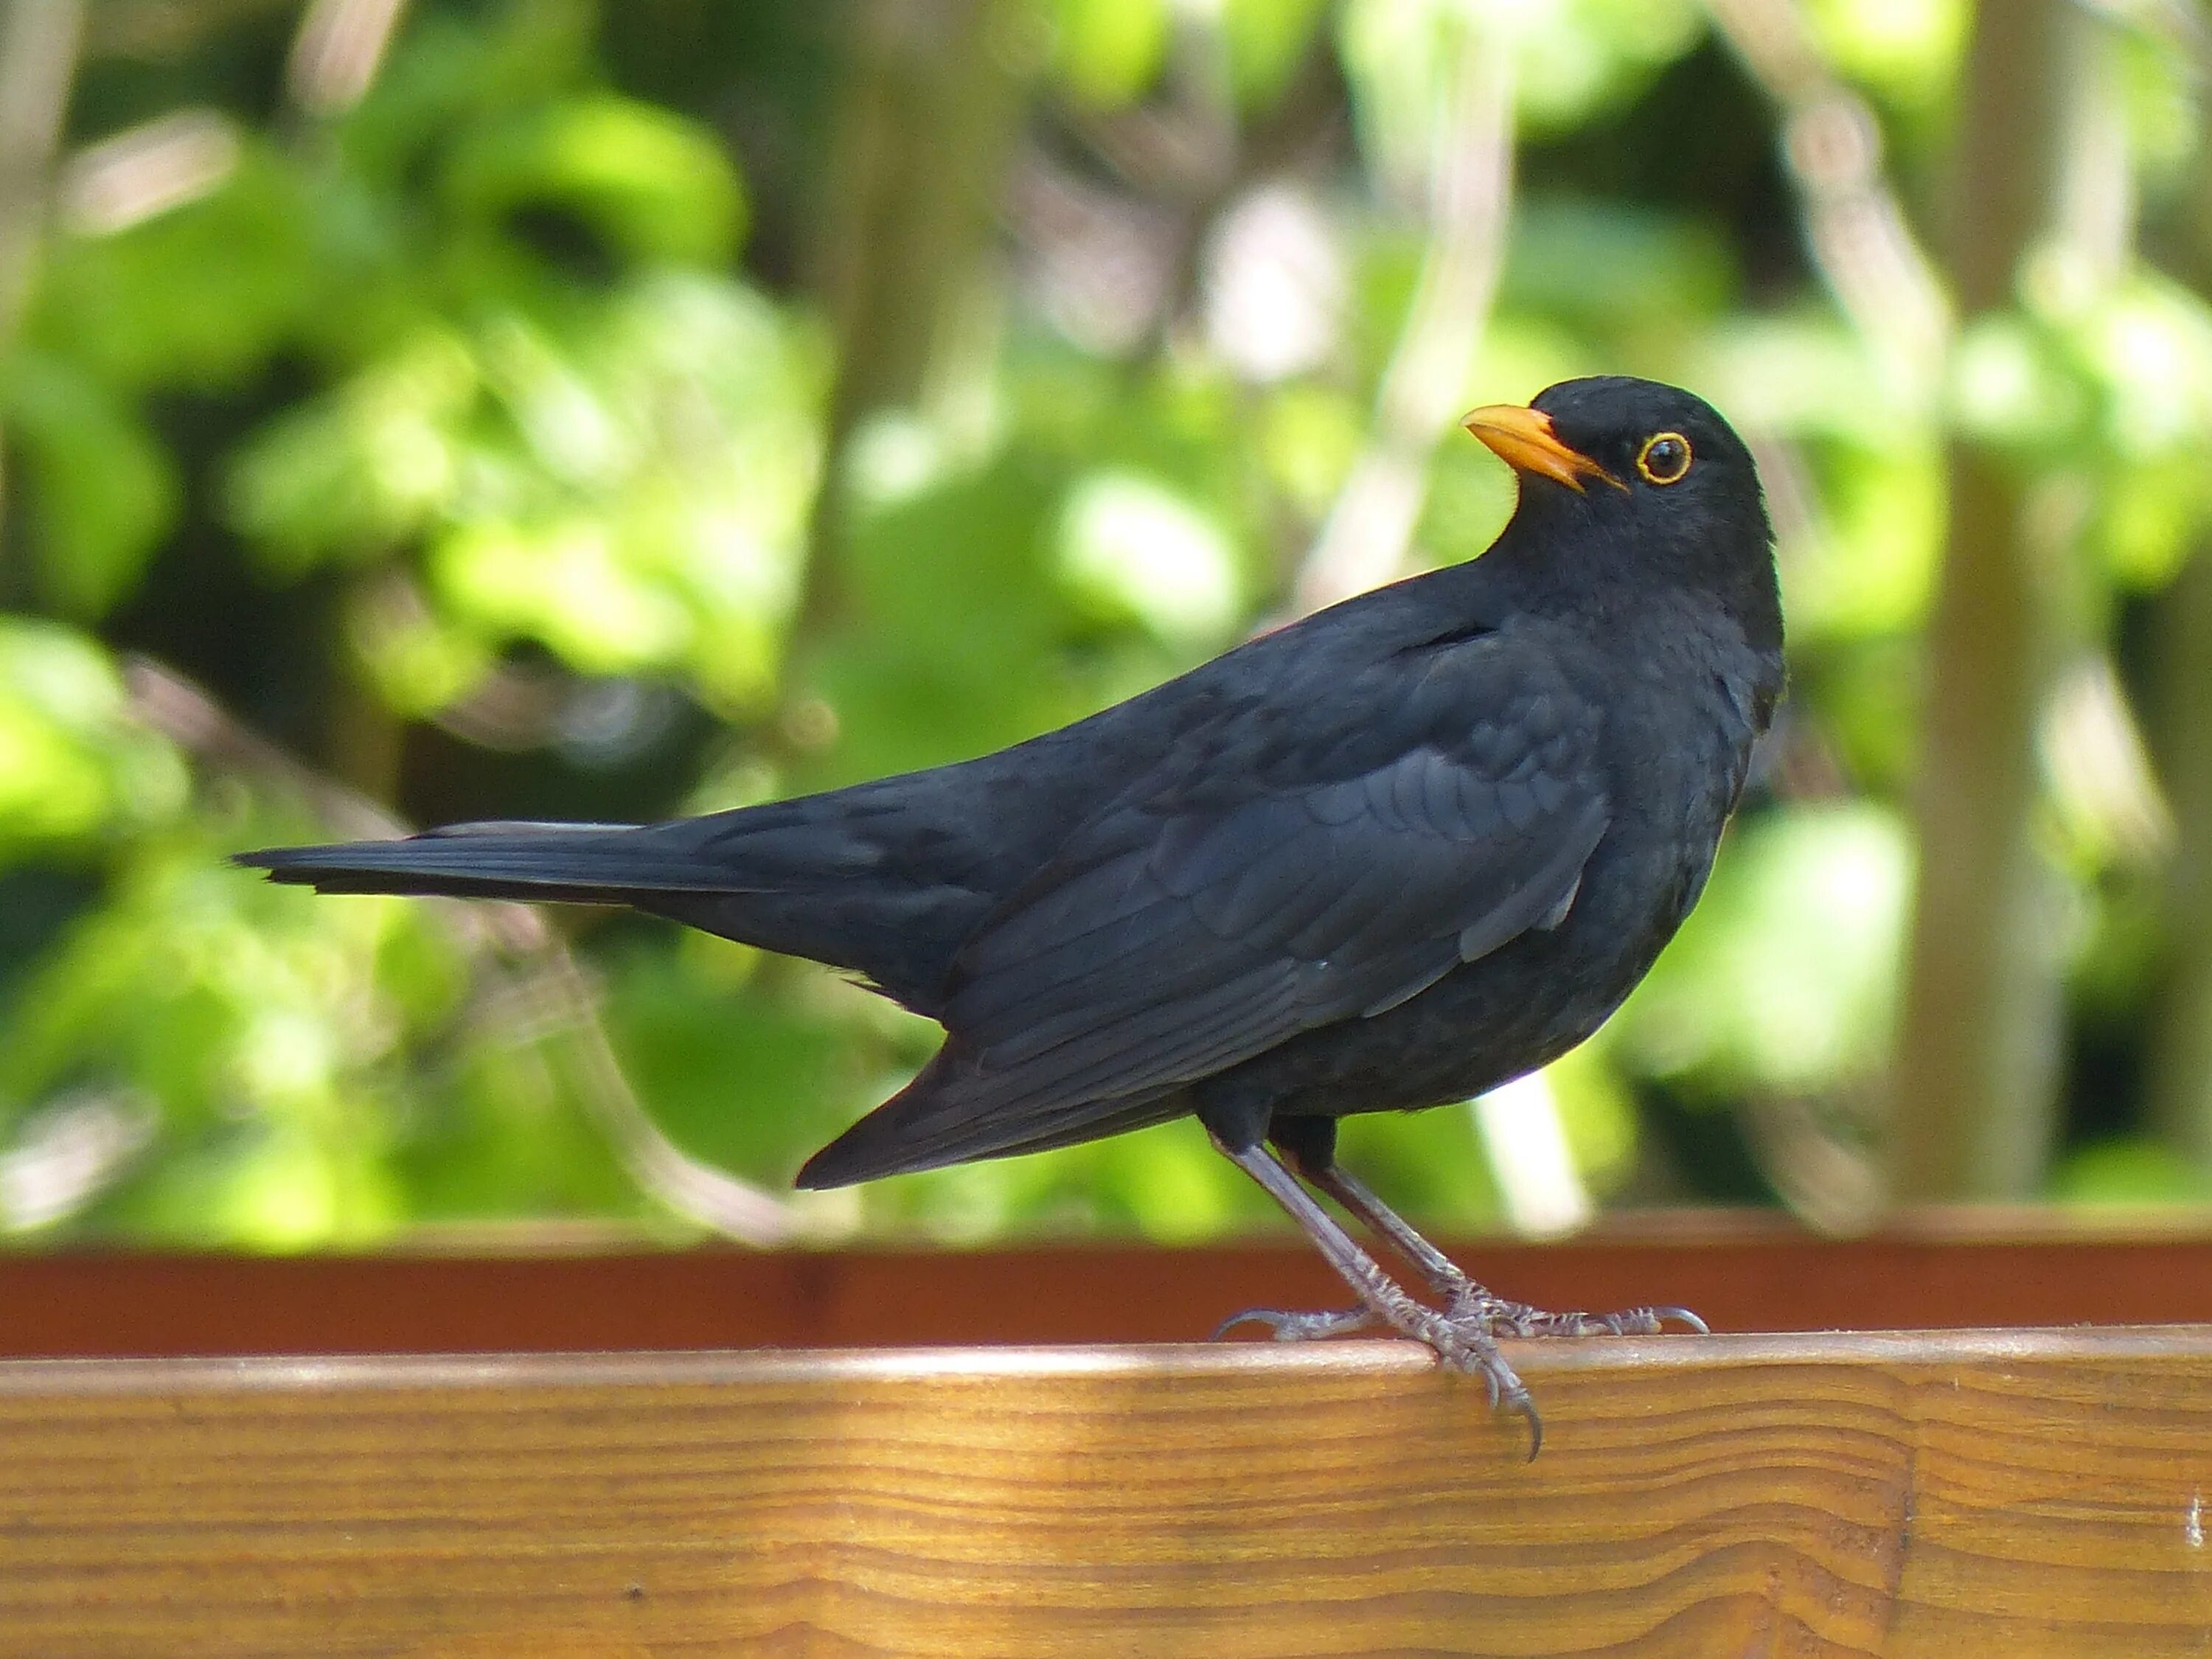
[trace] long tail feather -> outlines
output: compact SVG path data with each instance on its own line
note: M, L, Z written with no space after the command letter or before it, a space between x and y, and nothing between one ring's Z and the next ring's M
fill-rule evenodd
M453 826L403 839L263 849L234 855L235 863L264 870L276 882L308 885L321 892L499 897L579 902L628 902L648 892L732 890L732 881L653 826L498 822Z

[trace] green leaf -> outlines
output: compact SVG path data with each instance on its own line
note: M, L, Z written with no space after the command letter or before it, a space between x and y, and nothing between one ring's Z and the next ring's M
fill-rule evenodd
M1812 0L1805 10L1820 51L1839 72L1865 85L1892 103L1917 106L1937 100L1954 85L1972 15L1965 0Z
M466 342L442 331L428 331L322 397L296 404L248 438L234 453L223 483L226 515L234 527L253 540L269 566L282 575L296 576L329 559L374 556L414 540L451 508L470 477L466 420L477 404L483 378Z
M586 673L618 673L670 663L690 645L694 623L678 598L623 561L606 525L588 516L578 515L533 522L480 521L441 538L430 554L430 574L436 595L495 635L538 639Z
M2212 1176L2174 1150L2146 1138L2106 1139L2071 1151L2061 1160L2051 1180L2051 1197L2060 1204L2080 1208L2164 1206L2201 1208L2212 1199Z
M1054 0L1055 68L1060 80L1078 100L1098 108L1118 108L1137 101L1151 89L1164 61L1170 33L1168 0Z
M137 387L233 386L258 369L280 344L334 300L318 263L315 237L319 202L307 177L261 141L247 138L229 179L209 195L112 235L61 237L52 242L27 331L32 341L82 363L113 385Z
M13 852L30 844L87 842L111 832L160 823L181 809L187 783L179 758L168 744L136 724L127 711L121 682L109 658L96 642L64 626L10 617L0 618L0 852Z
M1282 95L1308 55L1325 11L1325 0L1223 0L1219 18L1237 103L1244 109L1265 109Z
M1722 1097L1749 1088L1810 1091L1869 1077L1885 1051L1895 993L1909 876L1908 850L1902 824L1893 812L1870 802L1789 807L1763 814L1740 825L1723 847L1704 899L1616 1019L1621 1050L1647 1072L1689 1082Z
M489 220L525 207L558 205L580 215L623 253L639 260L719 264L728 258L742 237L746 211L743 191L731 160L708 130L662 106L599 92L515 115L462 141L450 164L447 193L465 212Z
M24 464L40 587L56 608L81 617L98 617L129 595L178 513L179 486L171 459L134 410L70 362L26 349L12 358L0 388L8 422Z
M1109 469L1079 481L1062 509L1059 537L1064 575L1082 600L1108 619L1137 619L1164 638L1206 642L1224 637L1242 611L1235 550L1219 524L1196 505L1143 474Z

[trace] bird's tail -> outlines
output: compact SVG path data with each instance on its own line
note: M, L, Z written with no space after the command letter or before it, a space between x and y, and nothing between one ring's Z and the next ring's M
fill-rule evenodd
M643 894L731 890L727 874L720 876L659 826L489 822L452 826L401 839L264 849L234 854L235 863L267 871L272 881L312 886L319 892L442 896L592 903L634 903Z
M975 878L974 837L964 834L960 802L896 781L646 825L497 822L456 825L402 839L258 850L235 855L237 862L319 891L625 905L767 951L806 957L853 972L911 1008L931 1012L955 951L994 902L995 888Z

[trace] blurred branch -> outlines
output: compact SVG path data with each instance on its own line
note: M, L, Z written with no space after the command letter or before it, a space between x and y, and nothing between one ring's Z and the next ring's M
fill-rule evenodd
M0 353L11 344L27 299L38 244L45 225L48 173L58 142L76 65L83 21L82 0L11 0L0 12Z
M1348 597L1401 574L1426 495L1428 459L1439 436L1459 412L1470 364L1485 330L1498 283L1510 205L1514 123L1513 61L1510 41L1500 37L1498 26L1472 15L1457 39L1453 81L1435 120L1427 202L1428 239L1408 313L1382 375L1368 441L1354 463L1297 578L1293 607L1302 614Z
M161 1115L157 1103L131 1087L79 1086L65 1089L39 1103L14 1129L8 1149L0 1152L0 1232L25 1233L42 1229L76 1212L121 1178L155 1142Z
M76 151L62 166L56 191L59 221L72 234L88 237L117 234L220 189L234 171L241 149L239 132L228 116L202 106L179 110L124 131Z
M1882 1209L1881 1172L1865 1131L1875 1108L1858 1091L1845 1090L1820 1098L1765 1091L1751 1093L1738 1115L1756 1161L1791 1212L1814 1231L1833 1237L1861 1233L1878 1218Z
M312 116L328 117L341 113L359 101L371 85L404 11L406 0L313 0L297 29L287 68L287 87L294 101Z
M2212 1169L2212 541L2201 541L2160 603L2155 647L2160 696L2160 772L2178 833L2161 908L2165 971L2154 1007L2147 1056L2146 1114L2152 1131L2199 1169Z
M538 975L559 1000L573 1075L584 1098L633 1179L667 1208L720 1234L757 1248L780 1247L820 1230L783 1199L684 1153L659 1128L635 1091L605 1030L597 988L552 931L538 922L544 942L534 951Z
M691 1158L670 1141L646 1112L608 1039L591 981L560 936L530 906L454 902L437 905L467 947L474 969L501 980L499 1009L511 1025L520 1012L533 1009L571 1045L569 1071L585 1103L638 1187L672 1211L726 1237L760 1249L789 1243L806 1229L794 1208L774 1194ZM406 826L375 803L301 765L230 715L197 686L162 665L140 657L126 663L126 684L136 716L209 766L296 794L336 833L349 838L404 834Z
M2079 0L2084 7L2114 23L2142 33L2178 56L2188 64L2192 76L2200 84L2212 80L2212 18L2208 17L2199 0Z
M348 840L406 834L404 822L375 802L299 763L286 752L236 720L198 686L165 665L141 656L125 659L124 675L131 712L140 722L216 770L276 785L304 802L319 822Z
M803 638L835 607L842 459L853 429L871 411L919 403L943 368L985 272L1002 185L1023 114L1022 9L1011 0L861 0L835 124L836 142L814 281L831 321L837 362L824 437L828 463L815 507L805 584L793 627Z
M1950 442L1946 554L1925 642L1924 728L1915 813L1919 864L1892 1093L1892 1188L1896 1200L2027 1195L2039 1187L2052 1147L2061 1010L2055 878L2033 845L2032 818L2038 801L2037 726L2063 652L2065 575L2059 565L2065 515L2037 501L2014 467L1963 434ZM1985 0L1978 10L1962 94L1948 251L1954 289L1965 318L2002 312L2014 303L2018 270L2061 207L2069 76L2082 69L2084 24L2062 0Z
M2147 1116L2154 1133L2199 1169L2212 1170L2212 530L2201 527L2193 550L2158 604L2153 650L2157 719L2154 731L2160 776L2173 815L2175 843L2162 908L2164 975L2154 1001L2147 1062ZM2212 137L2200 137L2181 254L2184 277L2207 302L2212 302Z
M40 246L48 219L49 176L59 140L78 55L83 21L82 0L9 0L0 10L0 363L4 363L12 350L30 295ZM9 490L5 448L0 447L0 526L6 523Z
M1780 110L1784 163L1801 202L1808 246L1824 279L1851 321L1900 381L1934 392L1951 332L1951 308L1929 258L1917 241L1883 171L1881 129L1870 106L1830 69L1821 55L1798 0L1707 0L1708 9L1743 66Z
M1123 187L1115 197L1121 212L1166 222L1146 328L1133 331L1126 347L1134 357L1152 358L1168 347L1170 334L1199 298L1210 240L1227 213L1263 179L1328 158L1345 123L1340 92L1329 73L1324 36L1318 31L1280 97L1241 120L1235 107L1221 31L1186 16L1178 31L1178 60L1196 66L1170 79L1176 100L1164 111L1155 103L1111 112L1091 111L1065 100L1053 109L1058 125ZM1030 169L1053 173L1052 184L1064 192L1083 189L1078 179L1039 156ZM1032 240L1048 248L1050 228Z
M152 60L180 57L209 36L249 17L292 8L297 0L101 0L86 18L83 46L87 58L113 56Z

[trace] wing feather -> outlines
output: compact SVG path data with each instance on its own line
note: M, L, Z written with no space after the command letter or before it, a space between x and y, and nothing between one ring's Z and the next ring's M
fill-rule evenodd
M801 1179L818 1186L1072 1140L1169 1113L1161 1098L1306 1031L1384 1012L1530 929L1559 924L1610 820L1598 757L1600 714L1577 698L1545 658L1493 633L1455 647L1455 664L1422 675L1418 699L1369 712L1406 727L1394 745L1367 728L1354 744L1333 724L1315 734L1304 767L1273 722L1265 757L1237 752L1252 727L1164 757L1155 775L1098 814L962 948L942 1011L951 1040L915 1083L816 1158ZM1329 768L1349 753L1363 763L1349 775ZM1360 717L1354 695L1338 723Z

